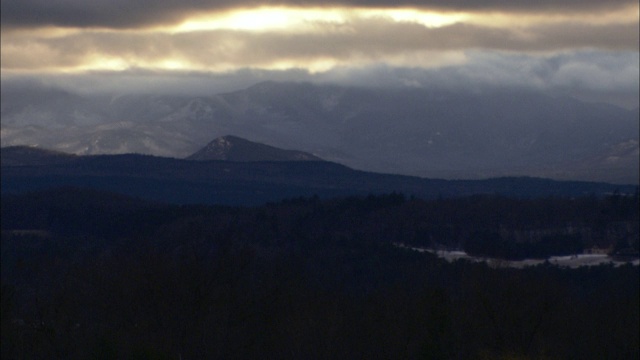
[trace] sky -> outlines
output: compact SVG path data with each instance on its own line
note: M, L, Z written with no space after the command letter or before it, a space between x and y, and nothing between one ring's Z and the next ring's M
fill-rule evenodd
M637 0L342 0L326 1L308 0L1 0L1 72L3 86L23 82L60 86L80 92L150 92L205 94L237 90L263 80L324 82L362 86L404 86L484 89L488 87L524 87L595 101L604 101L630 108L639 106L639 5Z

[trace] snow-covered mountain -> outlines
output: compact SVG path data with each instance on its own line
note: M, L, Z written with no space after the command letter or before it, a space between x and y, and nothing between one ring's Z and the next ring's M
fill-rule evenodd
M203 148L186 158L188 160L206 161L211 160L221 160L246 162L265 161L321 161L323 160L309 153L293 150L286 150L250 141L234 136L229 135L221 137L215 139Z
M630 183L638 183L638 112L602 104L585 103L571 98L555 98L538 93L520 90L455 93L443 90L410 88L378 89L292 83L263 82L241 91L204 97L138 95L104 96L81 96L55 89L26 91L17 94L2 92L2 145L33 145L81 154L116 153L140 153L183 158L202 148L214 138L230 134L275 147L305 151L321 158L364 170L442 178L479 178L520 175Z

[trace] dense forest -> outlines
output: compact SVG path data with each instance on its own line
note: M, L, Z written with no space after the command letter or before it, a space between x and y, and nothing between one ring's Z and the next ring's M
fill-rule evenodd
M453 199L422 200L397 194L329 199L299 198L252 207L159 204L99 191L68 188L2 197L2 357L8 359L125 359L283 358L292 359L379 358L396 359L639 359L640 281L638 267L605 265L567 270L546 264L520 270L461 260L451 263L397 245L462 249L472 254L512 259L579 253L591 247L606 248L616 254L637 254L639 233L638 193L632 196L614 194L604 197L515 199L497 196L475 196Z

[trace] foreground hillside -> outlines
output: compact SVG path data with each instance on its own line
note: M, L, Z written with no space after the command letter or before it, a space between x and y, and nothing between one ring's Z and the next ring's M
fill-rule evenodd
M393 245L397 244L458 246L479 252L509 250L515 245L542 256L577 251L590 247L638 250L638 196L622 196L518 200L492 196L422 201L397 194L327 200L300 198L256 207L184 206L159 204L92 190L64 189L2 198L2 358L146 358L165 359L240 358L293 358L482 359L567 359L635 359L639 358L640 280L637 266L602 266L565 270L546 265L523 269L508 269L461 261L451 263Z

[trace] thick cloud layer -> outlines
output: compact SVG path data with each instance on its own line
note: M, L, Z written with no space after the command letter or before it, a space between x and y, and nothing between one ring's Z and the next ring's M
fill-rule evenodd
M435 86L452 88L525 87L632 107L638 106L638 54L640 39L638 4L636 0L516 0L512 1L496 0L333 0L216 1L194 0L2 0L1 66L3 86L20 80L37 78L72 90L102 92L179 92L208 94L242 88L264 80L335 82L347 85L382 86ZM262 5L278 13L277 21L261 22L275 13L260 11ZM246 17L241 20L233 16L244 9Z
M243 69L230 72L155 71L138 69L116 72L95 72L79 74L39 74L35 76L4 76L2 88L19 86L26 83L58 87L77 92L106 93L155 93L197 95L209 95L241 89L265 80L288 81L303 81L372 87L403 87L407 86L458 91L482 91L500 88L534 89L559 96L571 96L591 101L606 102L634 109L639 106L639 85L640 74L638 68L639 57L637 52L614 53L603 51L583 51L544 56L509 54L499 52L471 51L463 54L464 62L460 64L430 69L411 67L392 67L382 63L359 67L339 67L323 72L311 73L303 69L272 70Z
M67 70L89 66L99 69L138 67L161 69L173 66L202 71L210 70L217 71L242 67L277 68L284 63L291 67L313 67L315 63L328 63L332 66L350 66L384 61L391 65L429 67L445 65L454 60L451 56L436 56L436 52L444 53L459 52L471 49L497 50L511 52L544 52L594 48L610 50L637 51L639 42L637 24L618 24L591 26L583 24L554 24L529 26L516 29L498 28L467 24L455 24L438 28L428 28L419 24L394 22L387 19L355 19L346 24L326 26L314 32L267 31L258 33L245 31L227 30L196 31L176 34L164 32L150 33L85 31L54 37L13 34L4 44L2 54L2 66L4 70Z
M636 0L541 0L537 1L523 0L338 0L267 0L263 1L247 0L70 0L62 1L40 0L3 0L1 4L1 22L3 27L35 27L49 25L68 27L133 28L156 25L175 23L191 15L204 12L261 6L332 7L389 8L418 8L445 11L523 12L543 12L552 14L561 12L576 13L607 10L638 5Z

